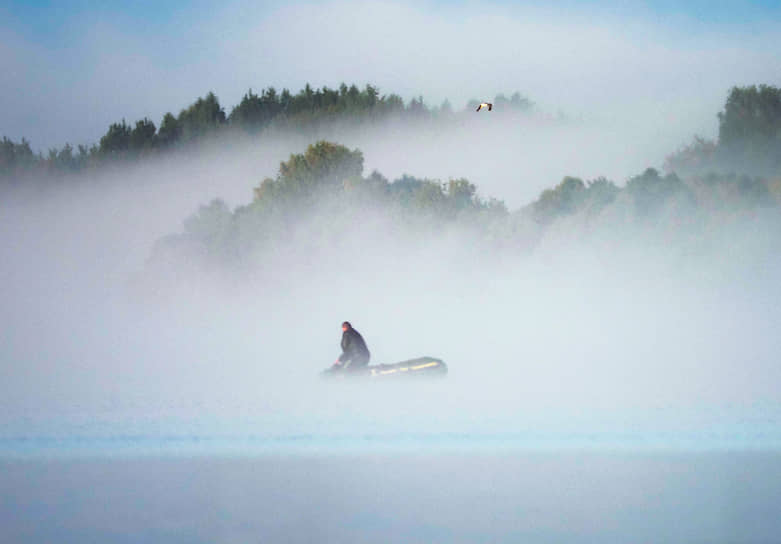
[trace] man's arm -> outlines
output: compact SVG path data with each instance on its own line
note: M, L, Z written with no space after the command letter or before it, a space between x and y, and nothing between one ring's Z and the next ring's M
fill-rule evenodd
M341 342L342 353L339 357L338 361L342 363L349 359L352 346L352 337L347 330L343 334Z

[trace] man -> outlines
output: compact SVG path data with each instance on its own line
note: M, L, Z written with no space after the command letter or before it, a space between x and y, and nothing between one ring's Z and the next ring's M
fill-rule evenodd
M363 338L359 332L353 328L349 322L345 321L342 325L343 335L342 334L341 347L343 352L339 357L334 365L336 367L340 367L345 370L355 370L367 366L370 358L370 353Z

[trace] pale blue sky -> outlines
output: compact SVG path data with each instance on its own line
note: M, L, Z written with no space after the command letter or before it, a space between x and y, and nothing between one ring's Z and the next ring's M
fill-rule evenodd
M62 1L40 0L6 0L0 4L0 8L9 19L5 22L45 38L54 38L64 22L72 18L93 17L117 17L129 22L138 22L153 28L162 28L170 25L177 26L182 20L191 21L208 17L211 12L221 9L225 2L216 3L205 0L141 0L130 2L119 0L72 0ZM737 24L781 16L781 3L777 0L724 0L717 2L706 0L677 1L673 0L626 0L621 2L601 0L549 0L545 2L533 1L497 1L488 4L511 6L541 6L562 11L590 12L600 16L609 13L650 17L685 16L708 22L730 23ZM468 4L468 2L450 2L430 0L425 4L443 7ZM268 8L280 5L285 2L267 0L256 3Z
M730 86L757 83L781 84L781 2L734 0L716 3L699 0L685 3L668 0L618 2L561 0L550 2L359 2L338 0L328 2L160 1L76 0L62 2L35 0L0 2L0 70L8 76L0 80L0 134L16 140L26 136L36 149L96 141L111 122L124 118L130 121L147 116L157 123L166 111L176 112L209 91L215 91L228 112L248 88L287 87L295 91L305 84L336 86L342 81L378 84L383 92L397 92L407 99L422 94L430 104L449 98L457 108L470 98L522 91L548 111L623 117L635 110L690 123L692 132L713 131L715 116Z

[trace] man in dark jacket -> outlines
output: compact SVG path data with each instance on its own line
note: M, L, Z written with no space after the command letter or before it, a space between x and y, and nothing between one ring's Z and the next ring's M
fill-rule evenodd
M342 353L335 364L346 370L354 370L364 367L368 364L370 357L370 353L363 338L359 332L353 328L349 322L345 321L342 325L343 333L341 343Z

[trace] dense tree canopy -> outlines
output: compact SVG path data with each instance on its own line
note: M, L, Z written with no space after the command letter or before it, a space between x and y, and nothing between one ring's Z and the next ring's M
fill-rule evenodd
M719 143L726 148L738 152L759 152L764 153L781 151L781 89L766 85L743 87L735 87L731 89L723 112L719 113Z
M406 174L391 182L376 170L364 178L362 153L332 142L320 141L281 163L276 176L264 178L255 189L253 201L232 211L220 199L202 207L185 221L183 233L166 237L155 250L156 261L185 252L190 263L194 254L200 261L223 267L257 258L261 261L288 248L307 246L312 252L338 246L342 238L358 224L363 231L378 221L383 225L374 235L386 237L389 233L422 243L447 229L467 234L463 242L529 251L551 234L577 228L576 237L629 231L696 239L713 229L728 225L736 215L772 208L777 216L780 198L762 178L714 174L685 181L674 173L663 174L652 167L629 179L623 188L604 178L587 181L568 175L556 187L543 191L535 202L510 214L502 202L479 198L475 185L464 178L441 180L419 178Z
M178 124L181 128L181 137L186 141L197 139L212 133L226 123L226 115L217 98L211 91L205 97L199 98L194 103L180 113L177 120Z
M30 168L34 165L37 158L33 152L28 141L23 138L20 143L16 143L4 136L0 145L0 172L10 177Z
M605 206L611 203L620 191L614 183L604 178L599 178L586 183L582 179L566 176L555 188L544 190L538 199L531 205L535 219L538 223L548 224L561 217L574 214L587 208L590 213L598 212Z
M360 222L361 213L368 210L407 227L424 224L430 229L440 229L447 225L466 224L479 229L481 224L487 225L490 218L506 217L507 211L502 203L494 200L485 201L477 195L475 186L465 179L451 179L445 182L406 175L392 182L376 171L363 178L363 153L332 142L321 141L311 145L302 153L291 155L288 160L281 163L276 177L263 179L255 189L253 201L231 212L222 201L216 200L202 207L184 222L184 233L164 239L158 246L156 255L182 251L194 252L211 262L240 262L254 255L289 245L289 238L299 230L296 225L311 222L309 231L319 238L338 239Z
M775 177L781 176L781 88L766 85L734 87L730 90L723 111L718 113L719 127L718 142L696 137L691 145L685 147L668 157L665 169L682 173L694 173L703 174L708 172L737 173Z
M254 189L253 201L232 211L220 199L203 206L184 222L184 231L158 243L156 256L182 252L195 253L213 263L244 262L249 258L295 246L291 241L302 228L319 240L334 243L357 224L384 222L382 228L389 233L406 233L423 244L431 233L451 228L487 243L498 243L505 247L530 248L551 234L573 227L588 232L640 229L683 233L700 218L699 225L729 224L734 218L771 208L777 214L781 200L781 90L766 85L732 89L719 119L719 139L715 142L699 138L668 158L664 174L652 167L628 179L622 188L606 178L587 180L567 175L557 186L543 191L534 202L510 214L502 202L479 197L476 186L462 177L444 181L405 174L391 182L376 170L365 177L363 152L322 140L282 162L275 176L262 179ZM257 94L250 89L228 115L214 94L209 93L175 115L166 112L158 128L148 117L129 124L124 120L111 124L97 145L51 149L46 156L34 153L26 139L17 143L4 136L0 144L0 177L17 182L30 173L63 174L162 152L231 131L242 133L292 127L305 129L329 119L371 120L392 114L429 122L433 117L457 115L446 100L439 109L427 107L421 96L405 104L398 95L381 95L377 87L342 84L338 89L306 87L296 94L270 87ZM517 93L509 99L499 94L494 100L495 109L512 108L524 113L533 105Z
M402 97L395 94L383 95L376 86L368 84L362 89L342 83L337 90L328 87L314 88L308 84L295 95L285 88L280 93L273 87L262 89L258 95L251 88L228 114L213 91L200 98L174 116L170 111L164 115L158 129L153 121L147 118L136 121L135 125L127 123L126 119L111 124L96 146L78 146L79 154L73 159L73 148L69 143L60 150L52 150L47 157L34 153L26 139L17 144L4 136L2 155L0 159L0 179L20 176L26 173L39 174L69 173L86 167L109 163L114 160L132 158L161 152L233 131L250 134L256 134L270 127L306 130L320 123L338 120L349 120L355 122L370 122L396 115L412 118L429 119L435 116L446 117L454 115L451 104L445 100L440 109L427 107L422 97L412 98L406 106ZM520 111L529 111L534 104L516 92L508 101L502 94L496 97L497 104Z

